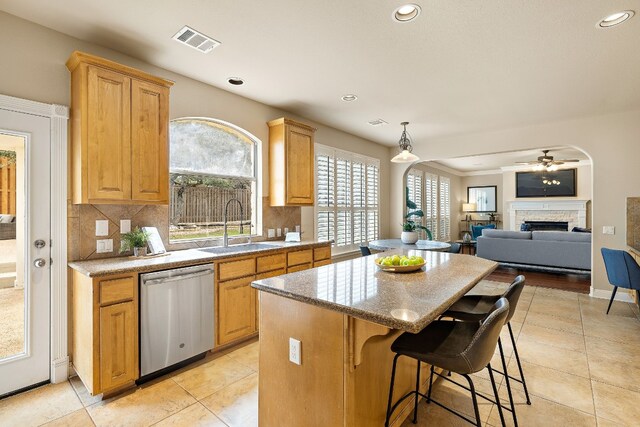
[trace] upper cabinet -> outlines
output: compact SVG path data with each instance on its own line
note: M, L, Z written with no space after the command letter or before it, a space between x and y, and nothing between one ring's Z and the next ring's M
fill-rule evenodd
M88 54L75 51L66 63L71 73L71 190L73 203L112 204L168 204L169 171L168 154L169 89L173 83L132 68Z
M316 129L305 124L284 118L280 118L269 122L269 160L270 182L270 206L312 206L314 202L314 133Z

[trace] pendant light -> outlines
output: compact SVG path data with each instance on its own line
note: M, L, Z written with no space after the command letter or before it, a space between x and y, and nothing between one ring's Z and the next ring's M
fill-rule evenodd
M410 122L402 122L401 124L403 127L403 131L400 138L398 142L400 152L395 156L391 160L391 162L398 163L412 163L419 160L419 157L411 153L413 149L410 139L407 135L406 126Z

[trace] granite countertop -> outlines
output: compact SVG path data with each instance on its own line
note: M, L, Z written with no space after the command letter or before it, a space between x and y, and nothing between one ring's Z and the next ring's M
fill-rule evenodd
M93 277L134 272L147 272L207 263L225 259L248 255L276 253L286 249L298 248L303 249L327 245L330 241L318 242L299 242L268 241L264 242L256 242L252 244L245 244L231 245L220 253L203 251L207 248L175 251L159 256L137 257L120 257L81 261L69 262L69 267L89 277Z
M341 262L317 268L253 282L252 286L256 289L332 310L395 329L417 333L446 310L450 305L466 293L499 265L495 262L472 256L429 251L405 250L401 249ZM392 254L419 254L426 260L426 266L418 272L403 274L383 272L374 263L375 258Z

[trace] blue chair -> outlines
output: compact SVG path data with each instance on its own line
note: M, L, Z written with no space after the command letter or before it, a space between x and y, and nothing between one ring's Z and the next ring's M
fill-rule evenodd
M368 246L364 246L362 244L359 248L362 256L368 256L372 254Z
M640 267L628 252L621 250L616 250L605 248L601 248L601 252L603 257L609 282L614 287L607 311L608 314L617 291L618 287L635 290L640 299Z
M450 243L451 246L449 250L450 253L461 253L462 245L459 243L454 242Z
M482 235L482 231L485 229L494 229L496 228L496 224L489 224L487 225L473 225L471 226L472 236L472 240L477 240L478 237Z

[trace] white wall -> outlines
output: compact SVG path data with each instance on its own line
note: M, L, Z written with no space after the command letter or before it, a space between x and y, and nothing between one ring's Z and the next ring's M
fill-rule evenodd
M262 183L263 195L268 195L268 130L267 121L284 116L301 120L317 128L316 142L380 159L381 166L380 173L380 208L381 236L388 236L389 210L388 204L390 161L388 148L378 144L246 98L157 67L110 49L85 42L0 11L0 77L0 93L7 95L43 102L70 105L70 75L64 64L74 50L85 51L175 81L170 98L170 118L175 118L191 116L200 116L216 118L235 124L250 132L263 142L263 178ZM313 236L313 209L304 209L302 226L306 237Z
M488 174L486 175L475 175L462 177L461 182L464 201L465 203L467 200L467 188L475 186L487 186L496 185L496 208L499 220L504 221L503 196L503 179L502 174ZM489 218L488 214L471 214L473 219L487 219ZM499 223L500 228L503 228L503 223ZM464 218L465 214L461 213L461 218Z
M600 251L601 247L625 249L626 198L640 195L640 169L637 162L640 157L640 109L603 115L565 120L517 128L431 139L414 145L414 153L424 159L433 160L498 152L505 152L540 148L542 140L546 146L570 145L587 153L592 161L592 223L593 227L592 286L607 295L612 289L608 283ZM403 193L394 191L390 193L390 206L394 206L390 213L391 222L400 221ZM391 188L401 188L403 175L407 166L393 164L391 174ZM616 235L603 235L602 228L605 224L616 226Z

